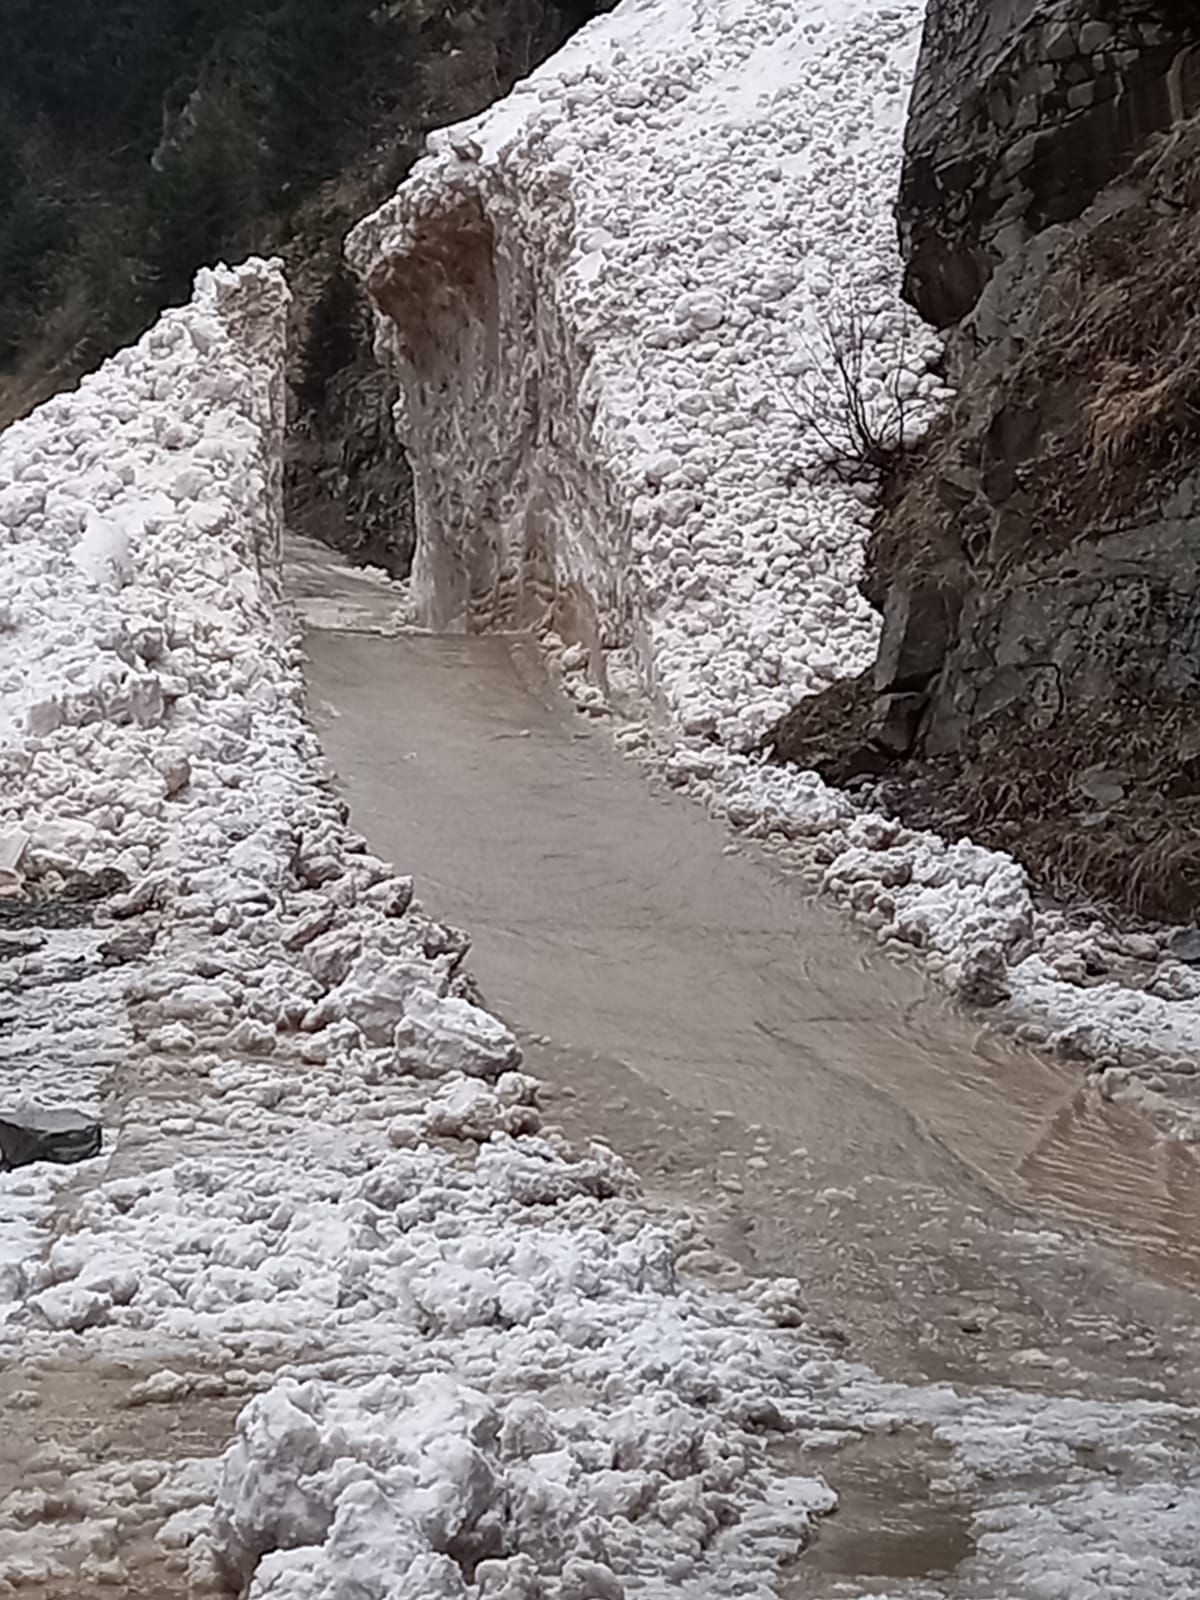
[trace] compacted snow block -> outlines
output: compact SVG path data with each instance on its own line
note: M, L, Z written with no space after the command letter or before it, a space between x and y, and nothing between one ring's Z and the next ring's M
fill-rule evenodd
M698 0L683 13L671 0L642 0L597 19L480 118L431 134L427 153L395 196L351 233L346 251L380 311L380 342L403 387L396 420L413 466L416 499L415 605L429 625L506 626L551 610L556 628L634 651L644 681L683 730L746 749L798 700L873 660L878 622L858 589L871 494L831 472L826 445L804 417L845 403L820 367L830 333L864 330L862 403L883 422L897 392L914 423L940 387L928 364L936 350L899 303L892 203L899 180L903 115L924 12L922 0L842 0L828 7L767 0Z
M60 1164L73 1164L99 1155L102 1145L102 1131L98 1122L81 1112L73 1110L32 1109L28 1111L0 1113L0 1172L44 1161Z

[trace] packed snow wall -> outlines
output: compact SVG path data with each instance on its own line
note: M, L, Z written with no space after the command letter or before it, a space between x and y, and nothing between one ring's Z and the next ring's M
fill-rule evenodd
M0 437L0 757L0 836L5 836L6 894L26 892L51 873L114 868L132 879L160 864L180 818L200 790L205 738L196 731L203 704L249 688L265 669L253 636L274 634L282 512L283 367L287 289L275 264L253 261L240 268L201 272L191 304L167 313L141 341ZM120 793L98 794L107 781L119 782Z
M826 346L852 323L861 330L863 400L873 408L901 398L913 423L937 387L929 372L930 345L908 323L901 305L891 206L898 178L903 120L923 6L858 0L799 9L783 0L681 6L674 0L625 0L482 117L431 137L429 153L395 197L352 234L347 251L380 308L380 343L403 381L398 424L414 465L417 501L416 596L430 624L478 628L546 618L594 643L633 648L642 675L683 729L741 744L758 736L799 697L864 666L875 649L876 619L857 592L870 488L833 474L811 415L838 402Z
M477 185L471 141L451 134L445 183L415 187L402 243L387 228L384 214L359 232L357 250L376 252L386 263L371 272L371 283L406 384L401 430L408 439L425 535L418 541L413 578L425 616L437 628L463 623L472 631L534 620L553 604L559 589L575 583L618 634L629 615L622 576L629 564L630 518L599 458L592 427L596 406L588 401L588 351L558 301L556 282L569 269L570 195L561 175L537 173L506 229L491 211L501 194L484 195Z

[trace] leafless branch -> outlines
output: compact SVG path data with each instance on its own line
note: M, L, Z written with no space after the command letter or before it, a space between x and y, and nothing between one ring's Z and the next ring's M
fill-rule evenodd
M857 300L851 294L826 314L819 327L820 341L809 349L811 371L799 380L796 393L783 399L818 445L825 462L843 482L889 471L907 446L912 400L905 372L909 330L907 316L901 325L899 348L890 355L888 373L880 382L870 382L866 369L870 342L866 321Z

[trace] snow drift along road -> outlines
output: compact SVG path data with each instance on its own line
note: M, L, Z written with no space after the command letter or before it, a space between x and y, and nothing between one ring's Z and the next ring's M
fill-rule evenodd
M397 425L412 457L417 497L416 604L433 627L545 624L589 645L594 683L574 682L582 709L601 711L605 683L639 687L670 723L670 776L734 823L785 840L886 947L919 951L951 989L1009 999L1026 1037L1099 1062L1114 1093L1159 1088L1177 1063L1173 1100L1157 1109L1186 1133L1198 1126L1184 1106L1200 1055L1200 976L1171 960L1146 974L1146 939L1114 949L1100 924L1079 931L1054 914L1036 915L1023 870L1007 855L909 830L867 812L808 773L775 770L742 753L801 697L859 671L874 658L878 622L858 592L872 486L838 482L819 434L803 422L807 396L840 401L821 332L855 312L865 330L864 395L882 419L898 390L914 427L929 419L943 390L929 368L937 346L902 310L893 217L906 104L925 6L918 0L624 0L481 117L429 136L429 151L394 197L350 235L348 255L378 304L380 346L403 382ZM1148 983L1079 988L1079 976L1130 964Z
M811 1469L830 1441L925 1424L949 1449L949 1489L979 1505L987 1536L964 1593L996 1594L998 1574L1049 1570L1084 1594L1185 1595L1194 1566L1196 1494L1178 1409L899 1389L834 1359L805 1334L797 1284L770 1282L736 1298L678 1280L675 1256L698 1222L648 1215L631 1172L602 1145L575 1151L542 1126L536 1093L509 1030L465 999L458 974L467 942L423 913L412 887L348 831L303 715L297 648L276 605L285 285L268 263L201 275L195 298L84 384L0 438L0 549L10 598L0 642L0 820L14 886L51 899L73 868L121 870L129 879L59 970L59 935L12 960L18 1008L8 1071L30 1097L61 1100L90 1072L116 1144L55 1198L39 1169L0 1176L0 1215L15 1219L0 1325L0 1580L59 1597L188 1581L192 1595L244 1580L252 1600L336 1600L349 1583L370 1600L598 1600L633 1592L766 1597L833 1497ZM138 1418L247 1397L224 1456L179 1457L192 1435ZM38 1449L37 1395L62 1389L77 1397L60 1445ZM117 1361L138 1372L109 1414L86 1382ZM71 1006L83 992L88 1026L106 1024L108 1055L97 1071ZM120 964L102 966L95 937L127 931ZM161 1440L165 1458L144 1459L145 1439ZM1132 1534L1151 1529L1153 1560Z

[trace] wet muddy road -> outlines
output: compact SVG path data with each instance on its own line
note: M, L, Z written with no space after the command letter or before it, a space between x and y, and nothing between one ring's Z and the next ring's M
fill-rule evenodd
M809 899L774 863L740 847L693 802L656 790L639 768L615 754L605 727L586 724L557 699L525 639L377 635L395 605L387 589L340 571L320 551L294 548L291 583L308 630L311 711L358 827L378 851L414 873L426 904L473 936L472 968L487 1002L528 1038L531 1067L553 1086L554 1112L569 1130L604 1135L635 1161L652 1192L702 1209L718 1254L697 1250L695 1266L719 1271L721 1255L748 1271L792 1274L804 1283L814 1324L891 1376L992 1382L1113 1396L1187 1393L1195 1370L1200 1192L1191 1160L1130 1114L1099 1105L1084 1090L1079 1073L1000 1042L929 990L918 971L884 959L838 913Z

